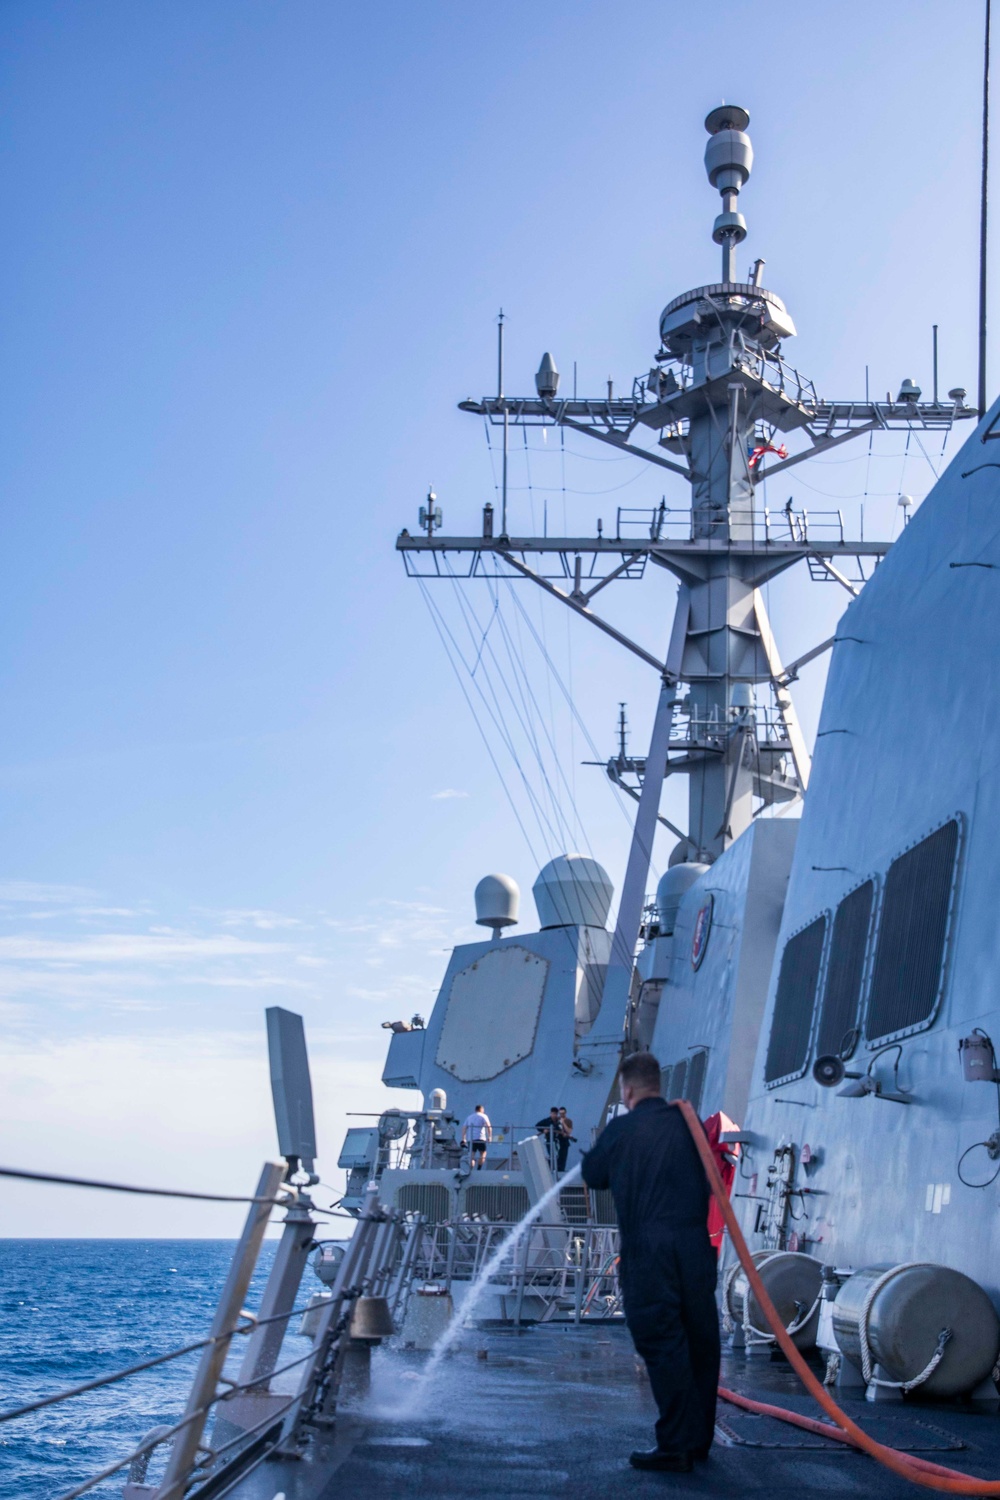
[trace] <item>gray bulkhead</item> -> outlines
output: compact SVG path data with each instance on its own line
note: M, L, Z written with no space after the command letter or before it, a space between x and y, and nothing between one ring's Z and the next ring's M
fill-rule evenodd
M762 1020L798 828L798 819L757 820L700 876L681 898L671 933L653 936L638 958L640 1011L646 990L660 991L651 1037L643 1038L663 1065L667 1096L688 1096L704 1118L720 1108L739 1123L745 1116L756 1044Z
M961 1154L997 1130L1000 1091L990 1083L965 1081L958 1043L979 1026L1000 1046L1000 508L998 402L963 447L839 625L757 1056L745 1126L753 1136L735 1190L743 1225L752 1232L768 1210L768 1169L780 1147L794 1147L793 1191L785 1205L770 1205L798 1246L837 1266L924 1260L953 1266L1000 1294L1000 1179L982 1189L963 1185L957 1172ZM983 1144L967 1155L961 1171L972 1183L986 1183L999 1166ZM824 1088L811 1075L817 1053L838 1053L848 1077Z
M577 1037L588 1030L599 1003L612 937L605 928L572 925L485 942L459 945L454 949L427 1028L393 1035L383 1073L383 1082L392 1087L419 1088L426 1099L435 1088L445 1089L449 1112L463 1119L482 1102L496 1132L512 1124L525 1132L554 1105L565 1103L558 1090L572 1067ZM589 1145L589 1125L598 1121L576 1121L578 1139L583 1128Z

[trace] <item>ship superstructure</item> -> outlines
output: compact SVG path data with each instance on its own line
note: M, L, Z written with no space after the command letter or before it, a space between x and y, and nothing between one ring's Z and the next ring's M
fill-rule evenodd
M763 1246L798 1246L835 1265L924 1259L962 1270L998 1297L996 1188L1000 1147L997 976L1000 942L991 910L1000 875L995 623L1000 622L1000 527L997 516L1000 405L993 405L929 495L869 588L847 611L831 664L812 784L791 871L768 1007L754 1063L744 1166L743 1218Z
M384 1080L425 1093L443 1087L457 1117L486 1089L509 1120L552 1097L565 1106L585 1147L608 1114L622 1050L650 1044L676 1071L674 1089L708 1110L744 1112L798 823L795 814L809 783L810 759L790 695L799 668L832 646L833 638L804 648L786 665L776 646L762 592L769 581L798 563L857 597L890 543L847 536L841 514L809 515L790 502L775 512L762 505L762 482L860 435L890 431L946 433L954 421L974 415L960 388L927 402L913 380L902 380L896 400L825 400L784 355L796 327L780 296L764 287L762 259L740 280L736 254L748 231L738 204L754 160L745 109L724 104L707 115L706 171L723 200L711 234L721 251L721 279L677 296L662 311L654 360L626 397L565 397L552 355L542 356L532 396L507 395L501 356L497 394L459 404L502 432L504 481L498 509L486 503L479 535L444 535L433 498L421 513L422 533L401 532L396 544L409 574L422 578L504 577L530 580L649 665L659 686L648 753L612 757L606 772L637 800L634 830L613 934L599 921L552 924L541 911L539 933L456 949L427 1027L393 1036ZM512 427L565 428L684 479L691 493L684 507L651 506L640 533L582 536L523 535L508 508L506 455ZM651 565L678 584L666 656L625 634L594 609L595 595L611 584L640 578ZM455 1062L447 1041L478 993L491 1056ZM538 990L531 1041L506 1044L507 1029L522 1012L519 987L530 972ZM664 781L680 774L688 780L687 825L679 828L660 811ZM646 895L653 839L661 825L676 841L654 902ZM650 641L666 633L654 617Z

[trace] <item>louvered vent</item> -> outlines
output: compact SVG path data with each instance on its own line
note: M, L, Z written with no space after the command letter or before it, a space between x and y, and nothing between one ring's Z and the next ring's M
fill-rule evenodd
M404 1213L423 1214L429 1223L442 1223L450 1217L448 1191L444 1186L430 1183L419 1183L401 1185L396 1194L396 1206Z
M708 1056L707 1051L703 1049L694 1052L689 1060L686 1090L686 1097L696 1111L700 1113Z
M950 901L954 880L959 830L957 820L951 820L898 858L889 866L879 922L866 1031L870 1040L878 1040L929 1022L933 1016L941 986Z
M827 923L825 914L790 938L786 944L782 956L765 1068L765 1080L769 1085L787 1077L800 1075L805 1068Z
M612 1195L610 1189L602 1189L598 1190L588 1189L591 1221L597 1225L617 1225L617 1218Z
M686 1058L674 1065L671 1072L670 1085L666 1097L672 1100L677 1100L685 1098L685 1093L688 1063Z
M484 1219L498 1223L517 1223L529 1209L529 1198L525 1186L495 1184L468 1186L465 1191L462 1206L463 1212L471 1217Z
M857 1044L861 992L874 891L873 881L867 881L842 899L836 911L832 932L825 990L816 1049L818 1054L849 1057Z

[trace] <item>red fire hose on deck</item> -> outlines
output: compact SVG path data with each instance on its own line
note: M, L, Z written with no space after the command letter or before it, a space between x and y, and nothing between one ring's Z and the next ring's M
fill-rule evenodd
M789 1335L760 1277L742 1233L720 1175L703 1127L693 1107L686 1101L675 1101L681 1110L697 1148L709 1183L750 1286L779 1346L806 1389L842 1432L832 1432L823 1424L778 1407L757 1402L720 1388L723 1399L757 1413L772 1416L839 1441L845 1441L871 1456L895 1473L914 1483L940 1492L978 1496L1000 1496L1000 1481L982 1480L897 1451L872 1439L843 1412L812 1371Z

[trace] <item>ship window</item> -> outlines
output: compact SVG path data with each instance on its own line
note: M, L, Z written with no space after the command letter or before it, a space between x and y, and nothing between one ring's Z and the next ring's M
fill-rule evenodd
M769 1085L801 1074L805 1069L827 924L825 913L789 939L782 954L765 1067L765 1080Z
M681 1099L685 1097L685 1089L688 1063L686 1059L682 1059L672 1067L668 1099Z
M954 818L894 860L887 873L879 921L866 1030L870 1040L881 1040L931 1022L941 989L949 913L958 846L959 825Z
M818 1054L849 1058L857 1045L860 1002L874 891L874 884L870 879L845 896L838 906L833 923L825 989L816 1050Z
M693 1053L689 1061L686 1090L686 1097L696 1112L700 1112L707 1062L707 1051L702 1048Z

